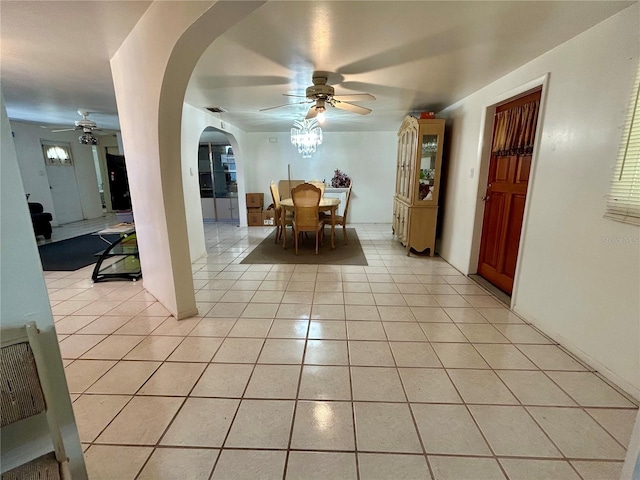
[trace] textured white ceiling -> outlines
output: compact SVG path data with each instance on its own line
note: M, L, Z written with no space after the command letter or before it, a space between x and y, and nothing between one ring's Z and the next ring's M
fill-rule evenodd
M68 126L79 120L78 109L98 112L90 117L104 128L119 129L116 104L109 60L152 2L146 1L10 1L1 0L0 5L0 21L2 88L9 118L49 125Z
M269 1L220 37L206 50L195 70L187 90L186 101L197 107L218 106L228 110L221 118L247 131L288 131L294 119L303 117L309 105L290 106L265 112L260 109L296 101L281 94L303 94L315 71L329 71L329 83L335 86L336 94L366 92L375 95L378 100L362 105L374 109L367 117L330 108L324 128L329 131L395 130L406 112L430 110L438 111L634 3L611 1L411 1L405 2L383 1ZM61 2L1 1L2 86L10 118L49 124L73 124L79 107L100 113L91 116L104 128L117 128L116 106L108 61L151 2L123 1Z

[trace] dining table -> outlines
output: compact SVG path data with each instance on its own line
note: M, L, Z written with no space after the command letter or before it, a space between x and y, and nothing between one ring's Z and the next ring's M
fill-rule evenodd
M341 202L339 198L322 197L318 206L318 211L323 212L330 211L331 215L331 248L335 249L334 235L335 229L335 223L336 211ZM280 200L281 212L281 224L285 226L286 211L294 211L293 198L287 198ZM284 230L283 241L283 248L286 248L286 230Z

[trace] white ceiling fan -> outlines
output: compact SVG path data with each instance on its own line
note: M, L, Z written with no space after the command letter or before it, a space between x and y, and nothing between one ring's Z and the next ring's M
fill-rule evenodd
M334 87L327 85L328 75L318 72L312 77L313 85L306 88L305 95L282 94L285 96L301 98L306 98L306 100L295 103L287 104L262 109L259 111L265 111L288 106L312 103L305 118L312 119L325 112L327 105L361 115L368 115L372 110L350 102L354 101L373 101L377 99L374 96L367 93L342 95L335 95Z
M87 117L91 114L96 112L91 112L83 110L78 110L78 114L82 116L82 119L75 121L75 127L63 128L65 129L52 130L53 133L68 131L81 130L86 133L90 133L94 131L102 131L97 127L97 123Z
M52 130L52 133L56 133L70 131L82 131L83 133L79 138L80 144L94 145L98 145L99 141L94 132L98 134L107 133L98 128L96 122L88 118L89 114L96 113L80 109L77 113L82 116L82 119L75 121L75 127L64 128L62 129Z

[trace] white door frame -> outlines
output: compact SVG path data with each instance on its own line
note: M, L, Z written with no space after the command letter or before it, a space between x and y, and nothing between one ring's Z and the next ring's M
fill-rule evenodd
M535 187L535 174L538 163L539 146L542 135L548 85L550 74L546 74L499 95L490 100L482 110L480 146L478 150L479 160L478 184L476 198L476 205L469 266L468 270L471 275L477 273L484 216L485 203L482 198L485 194L489 171L493 135L494 119L496 106L508 100L521 95L537 87L542 87L531 166L522 225L513 289L511 297L511 309L516 308L520 271L520 259L526 243L526 235L531 198Z

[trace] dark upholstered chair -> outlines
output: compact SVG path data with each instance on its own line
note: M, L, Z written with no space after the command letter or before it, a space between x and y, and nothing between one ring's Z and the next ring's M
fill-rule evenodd
M52 219L52 215L44 210L42 203L28 202L30 212L35 235L43 235L46 239L50 239L52 234L52 228L50 223Z

